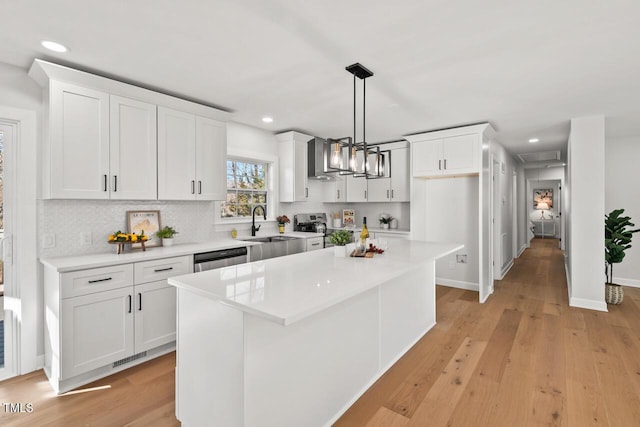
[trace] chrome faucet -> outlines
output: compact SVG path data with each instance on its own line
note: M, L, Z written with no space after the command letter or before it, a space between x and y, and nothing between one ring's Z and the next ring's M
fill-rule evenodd
M266 211L263 205L256 205L253 210L252 213L252 220L251 235L254 236L256 235L256 231L260 230L260 226L259 224L256 228L255 223L255 217L256 209L261 208L263 212L263 216L265 221L267 219L266 215Z

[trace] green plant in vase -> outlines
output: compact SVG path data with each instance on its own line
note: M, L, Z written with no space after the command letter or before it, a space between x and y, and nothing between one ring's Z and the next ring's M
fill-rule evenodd
M178 232L173 227L169 226L165 226L156 232L156 236L162 239L162 245L165 246L171 246L173 243L173 238Z
M606 284L605 282L606 293L605 298L607 303L614 304L620 304L623 299L623 288L619 285L613 283L613 264L621 263L625 256L625 251L632 247L631 244L633 233L640 231L640 229L629 229L634 226L629 216L620 216L624 213L624 209L617 209L605 216L605 266Z
M379 221L380 224L383 229L388 229L393 219L393 217L389 215L384 214L380 216Z

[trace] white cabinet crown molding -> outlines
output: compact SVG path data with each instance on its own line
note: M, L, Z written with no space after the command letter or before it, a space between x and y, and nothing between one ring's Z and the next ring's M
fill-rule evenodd
M151 103L218 120L227 121L233 117L232 113L196 101L192 101L141 87L128 83L97 75L38 59L35 59L28 73L30 77L43 87L47 87L50 80L54 80L72 83L116 95L136 99L140 101Z
M403 138L410 142L416 142L434 139L444 138L466 134L475 134L479 133L483 135L483 140L485 141L493 139L495 135L495 131L490 123L482 123L478 124L444 129L428 131L403 136Z

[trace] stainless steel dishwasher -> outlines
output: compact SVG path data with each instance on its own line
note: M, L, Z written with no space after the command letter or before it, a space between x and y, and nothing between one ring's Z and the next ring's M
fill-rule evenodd
M194 272L198 272L244 263L248 262L248 254L247 247L226 249L194 254Z

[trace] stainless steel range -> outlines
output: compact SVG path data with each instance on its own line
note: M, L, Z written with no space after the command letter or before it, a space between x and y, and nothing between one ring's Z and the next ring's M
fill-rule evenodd
M320 233L324 234L326 230L326 226L327 218L325 213L319 213L315 214L300 214L294 215L294 231L303 232L307 232Z

